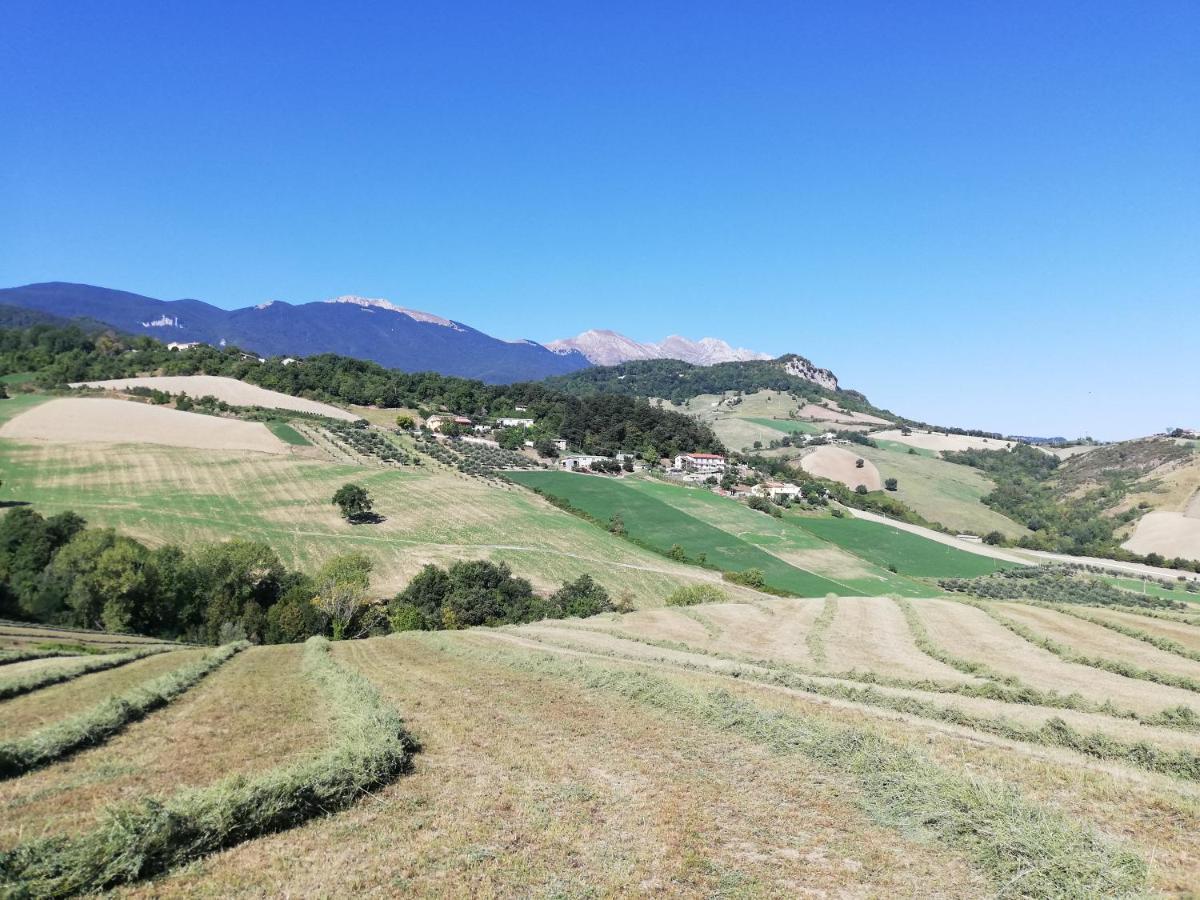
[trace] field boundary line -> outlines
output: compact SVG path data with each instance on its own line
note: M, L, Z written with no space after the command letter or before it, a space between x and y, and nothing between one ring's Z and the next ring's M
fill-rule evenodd
M811 627L805 636L805 643L811 657L818 666L823 667L828 663L824 638L836 616L838 609L837 597L829 596L825 598L821 613L814 620Z

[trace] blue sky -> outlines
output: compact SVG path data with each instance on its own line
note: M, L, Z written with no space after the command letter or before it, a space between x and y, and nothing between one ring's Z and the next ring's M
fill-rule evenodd
M297 302L350 293L378 296L450 316L502 337L547 340L602 326L642 339L711 335L773 353L797 351L828 367L880 404L930 421L1033 434L1132 436L1176 423L1200 426L1200 53L1200 3L841 3L201 4L8 1L0 9L0 285L65 279L233 307L279 298Z

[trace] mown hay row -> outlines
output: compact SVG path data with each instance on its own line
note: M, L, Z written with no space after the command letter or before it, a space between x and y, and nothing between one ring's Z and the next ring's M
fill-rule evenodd
M249 646L246 641L220 647L197 662L138 686L122 695L105 700L81 714L38 731L22 739L0 743L0 778L12 778L84 748L100 744L132 722L165 705L188 690L234 655Z
M76 657L81 655L80 651L60 650L38 650L17 649L13 650L0 650L0 666L36 660L59 657Z
M166 647L156 647L82 660L74 666L32 673L27 676L0 682L0 700L12 698L41 688L71 680L93 672L101 671L130 663L148 656L177 649L174 645Z
M314 759L277 768L252 778L233 776L207 787L183 791L164 803L148 800L139 805L112 808L100 826L78 837L58 837L28 842L0 855L0 894L36 897L57 897L97 891L160 873L213 852L339 810L408 769L415 746L398 714L384 703L373 686L360 675L337 664L329 655L329 642L319 636L308 640L305 650L306 674L313 679L336 716L332 746Z
M1132 851L1099 835L1057 811L1028 801L1013 786L947 771L916 749L901 746L868 729L835 724L816 717L768 712L723 690L700 693L654 675L549 659L518 658L507 655L508 665L568 678L667 712L696 719L720 732L740 735L783 753L802 755L828 770L848 777L860 790L860 802L878 821L899 828L919 828L950 848L965 852L1005 895L1070 897L1123 896L1143 892L1147 875L1147 863Z

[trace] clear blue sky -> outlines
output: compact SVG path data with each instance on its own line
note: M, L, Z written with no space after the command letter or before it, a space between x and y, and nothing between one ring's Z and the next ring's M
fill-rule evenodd
M712 335L768 352L800 351L882 405L928 420L1021 433L1124 437L1178 423L1200 426L1200 2L640 3L322 4L6 1L0 11L0 285L64 279L234 307L276 298L299 302L355 292L450 315L500 337L546 340L606 326L642 339Z

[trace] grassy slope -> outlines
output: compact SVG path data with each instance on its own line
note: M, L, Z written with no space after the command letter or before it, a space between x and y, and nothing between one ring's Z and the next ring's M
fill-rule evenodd
M606 523L615 513L621 513L628 535L664 553L679 543L691 559L704 552L708 563L727 571L761 568L771 586L805 596L898 593L914 596L928 593L928 589L841 553L831 545L798 528L702 489L690 489L646 479L611 479L560 472L523 472L509 474L517 482L552 493Z
M1096 576L1109 583L1121 588L1140 594L1166 598L1182 602L1200 603L1200 594L1179 590L1168 589L1149 581L1144 582L1138 579L1101 575Z
M809 434L816 434L822 430L812 423L788 419L776 419L756 417L749 417L744 420L788 434L802 433Z
M713 574L675 563L602 532L517 487L497 487L432 464L418 469L394 470L267 454L191 450L147 445L20 444L0 440L2 499L28 501L46 515L73 508L94 525L115 527L151 544L226 540L232 536L268 542L287 564L310 570L335 553L364 552L376 562L374 586L382 595L396 591L425 563L484 557L507 562L542 589L556 588L563 581L589 572L613 592L631 591L639 605L655 605L681 582L713 579ZM351 480L368 488L386 522L353 527L340 518L329 499L339 486Z
M918 535L864 519L795 517L791 520L820 537L880 566L894 565L900 574L912 576L946 578L950 577L969 578L990 573L1004 566L999 561L932 541Z
M884 479L895 476L899 484L896 496L930 521L940 522L951 529L982 534L995 529L1013 537L1026 532L1021 526L982 504L981 499L993 489L993 483L978 470L935 458L884 449L856 446L855 451L875 464Z
M286 422L273 422L266 423L269 430L287 444L295 446L310 446L311 442L297 431L296 429Z

